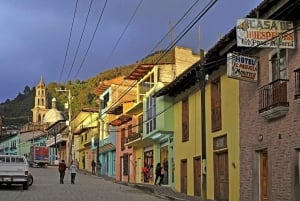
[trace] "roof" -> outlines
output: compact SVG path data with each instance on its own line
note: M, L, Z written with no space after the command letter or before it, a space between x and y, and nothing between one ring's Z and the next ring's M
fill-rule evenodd
M134 80L139 80L144 77L147 73L153 69L154 65L152 64L140 64L142 65L138 65L125 79Z

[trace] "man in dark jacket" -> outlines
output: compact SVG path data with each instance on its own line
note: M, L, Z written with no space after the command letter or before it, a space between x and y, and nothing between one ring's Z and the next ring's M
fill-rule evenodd
M66 165L64 160L62 160L59 164L58 169L60 177L60 184L63 184L64 182L64 178L66 169Z

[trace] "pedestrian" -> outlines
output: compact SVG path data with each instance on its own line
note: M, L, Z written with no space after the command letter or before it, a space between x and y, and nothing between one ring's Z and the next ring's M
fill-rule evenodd
M94 160L93 159L91 163L92 169L92 174L95 175L95 172L96 164Z
M155 171L155 181L154 183L156 186L158 179L160 179L161 175L161 163L157 163ZM160 181L159 182L160 184Z
M75 163L73 161L72 159L69 169L71 173L71 184L74 184L75 183L75 179L77 171L77 167Z
M66 165L64 160L62 160L59 164L58 169L60 177L60 184L63 184L64 182L64 178L66 169Z
M101 176L101 167L102 165L100 161L98 160L97 164L97 168L98 176Z
M163 165L162 167L161 165L161 169L160 178L159 185L161 185L163 181L165 172L164 169Z

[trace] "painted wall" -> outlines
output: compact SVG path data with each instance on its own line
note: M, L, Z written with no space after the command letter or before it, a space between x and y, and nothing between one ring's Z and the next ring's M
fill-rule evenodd
M206 111L207 155L207 199L214 199L214 162L213 139L219 136L226 135L227 137L228 156L229 186L229 200L239 200L239 192L240 170L240 164L239 160L240 154L239 129L239 81L227 77L225 67L221 70L209 78L213 79L218 76L221 76L221 101L222 129L216 132L212 132L211 119L211 90L209 82L206 88Z
M189 141L185 142L182 142L182 103L181 101L175 104L174 109L174 125L174 151L175 171L174 169L175 177L175 181L174 186L176 190L180 192L181 186L181 171L180 173L181 160L186 159L187 161L187 195L194 195L194 183L193 158L201 155L201 136L199 135L201 128L201 123L200 114L201 116L200 107L200 91L195 92L190 94L188 99L189 103Z

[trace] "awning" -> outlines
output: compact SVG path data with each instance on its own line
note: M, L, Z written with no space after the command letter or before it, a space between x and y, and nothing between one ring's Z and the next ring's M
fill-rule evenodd
M102 153L110 151L115 149L117 147L113 144L111 143L107 143L109 144L105 144L104 146L99 147L99 153Z

